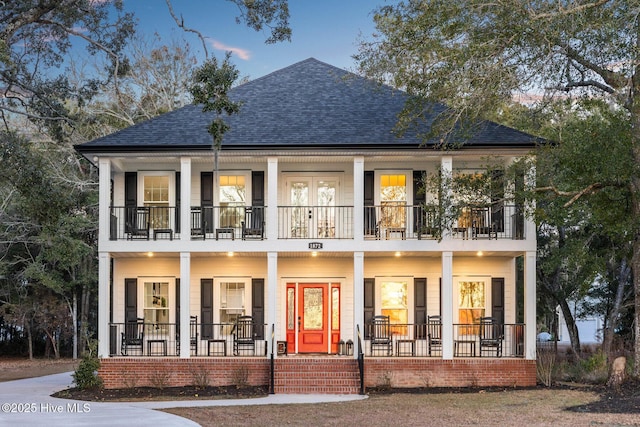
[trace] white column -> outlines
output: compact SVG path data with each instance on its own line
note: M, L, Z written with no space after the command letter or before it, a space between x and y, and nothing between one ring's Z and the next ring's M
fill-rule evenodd
M191 237L191 183L192 179L191 174L191 157L181 157L181 164L180 175L181 179L180 186L181 201L180 210L180 240L185 241L189 241Z
M109 324L109 318L110 296L109 290L110 276L110 256L108 252L99 252L98 257L99 266L98 285L98 356L102 358L109 356L110 343Z
M442 252L442 280L441 291L442 311L441 315L442 321L442 355L443 359L453 359L454 350L453 341L454 338L453 329L453 278L452 252Z
M269 345L274 344L275 346L275 341L279 338L285 339L286 335L282 337L277 316L277 311L278 267L278 256L277 252L269 252L267 255L267 272L266 295L266 321L268 332L267 338ZM273 325L276 334L272 341L271 330L271 325ZM274 358L277 357L277 351L275 349L271 349L274 355Z
M354 241L358 242L364 239L364 157L355 157L353 165L353 185L354 203L353 222L354 232L353 230Z
M275 157L269 157L267 160L267 188L266 201L267 207L266 220L267 228L266 232L267 240L274 242L278 239L278 208L277 204L278 198L278 159Z
M536 251L529 251L525 253L524 268L524 290L525 296L524 300L525 320L525 358L529 360L536 360Z
M358 357L357 345L358 339L356 325L360 326L360 336L362 344L364 346L364 342L362 341L364 338L364 315L363 311L364 307L364 252L355 252L353 261L354 265L353 282L353 309L354 323L353 327L354 335L354 358ZM360 350L364 352L364 348Z
M191 349L190 342L190 284L191 280L190 275L190 252L181 252L180 255L180 354L180 358L189 358Z
M108 357L110 347L109 338L109 315L110 297L109 293L110 273L110 254L107 252L99 252L98 292L98 351L99 357ZM99 170L99 226L98 245L99 251L102 246L110 240L110 217L111 173L111 160L102 158L98 162Z

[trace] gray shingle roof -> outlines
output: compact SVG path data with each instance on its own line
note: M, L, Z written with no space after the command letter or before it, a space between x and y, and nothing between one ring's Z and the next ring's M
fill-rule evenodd
M422 141L413 133L408 132L399 138L392 132L407 97L406 93L371 81L314 59L310 58L234 88L229 92L232 99L243 102L240 113L224 119L232 129L223 136L222 148L246 150L272 148L306 149L311 148L418 148ZM206 130L213 117L211 113L202 113L200 105L189 105L98 139L76 146L80 152L159 151L208 150L212 149L212 139ZM532 136L492 122L487 122L464 144L472 146L501 147L533 147L538 140Z

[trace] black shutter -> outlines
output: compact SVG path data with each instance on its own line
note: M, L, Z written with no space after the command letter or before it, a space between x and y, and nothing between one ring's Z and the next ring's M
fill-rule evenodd
M175 192L176 196L175 198L176 202L175 211L175 227L174 225L175 232L180 233L180 216L181 194L181 176L180 172L175 172Z
M371 278L364 278L364 305L363 309L364 319L364 333L365 339L370 337L370 324L375 312L375 279Z
M498 324L504 324L504 278L492 278L491 283L492 307L492 316Z
M137 278L125 278L125 322L136 322L138 317L137 294Z
M205 228L204 232L213 232L213 172L201 172L201 199L202 213L204 220Z
M252 314L255 326L256 339L264 340L264 279L259 278L257 279L252 279Z
M137 172L125 172L125 206L129 207L133 207L137 206Z
M421 339L426 338L427 309L426 304L427 278L414 278L414 322L416 326L416 337L414 338Z
M265 206L264 177L264 171L252 171L252 206Z
M374 171L364 171L364 235L367 236L375 235L377 227L376 221L375 202L374 185L375 176Z
M125 232L129 233L132 229L136 227L137 215L136 216L137 198L137 172L125 172L125 183L124 181L125 189Z
M213 279L201 279L201 335L203 339L212 339L213 338Z

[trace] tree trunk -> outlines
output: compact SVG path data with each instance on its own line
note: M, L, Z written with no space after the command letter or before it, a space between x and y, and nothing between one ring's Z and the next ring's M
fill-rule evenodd
M33 361L33 343L30 322L29 323L25 321L24 324L27 332L28 346L29 359Z
M88 341L88 328L89 306L91 298L90 284L86 284L82 289L81 303L80 318L80 344L79 348L81 349L80 353L81 355L87 350L88 346L87 339Z
M631 262L633 274L634 302L634 357L633 376L640 379L640 226L635 231L633 243L633 254ZM629 110L631 116L632 126L632 153L635 166L640 165L640 98L635 98L636 93L640 94L640 65L637 65L632 81L631 100ZM635 168L631 178L631 190L632 212L633 218L640 218L640 176ZM640 25L638 29L640 32Z
M78 307L77 294L74 289L73 293L72 310L73 334L73 355L72 357L75 361L78 357Z
M563 298L558 301L560 307L566 323L570 339L571 347L575 355L579 358L581 357L581 347L578 330L575 321L573 314L566 299Z
M625 288L630 282L631 271L625 259L622 259L618 268L619 270L618 274L612 274L612 277L617 277L617 285L616 294L611 309L608 314L605 327L603 333L603 352L611 363L611 355L615 329L618 323L617 319L624 299Z

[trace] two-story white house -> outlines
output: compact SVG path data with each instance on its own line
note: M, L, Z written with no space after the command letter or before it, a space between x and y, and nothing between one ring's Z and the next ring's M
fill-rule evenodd
M108 388L150 384L162 374L170 385L193 384L196 372L207 372L212 385L232 384L242 372L250 384L272 385L274 392L354 392L382 383L393 386L535 385L536 307L535 279L536 237L534 224L524 215L524 203L511 196L515 184L495 174L496 194L465 207L453 227L439 221L437 196L421 189L424 175L483 174L487 155L510 163L533 152L536 138L489 121L458 148L440 151L409 132L398 138L392 131L407 95L311 58L231 89L232 99L242 102L240 113L225 120L232 127L216 151L206 130L213 117L194 104L75 147L99 168L99 338L100 374Z

